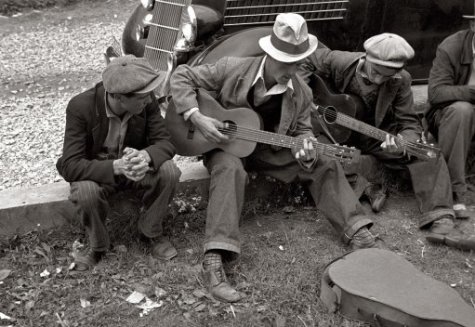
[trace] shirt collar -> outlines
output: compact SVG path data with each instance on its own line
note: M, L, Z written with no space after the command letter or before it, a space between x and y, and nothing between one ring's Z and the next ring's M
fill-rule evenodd
M265 55L262 60L256 76L251 86L255 86L259 80L261 80L263 84L264 85L265 85L264 80L264 68L265 62L267 58L267 55ZM289 79L288 83L285 86L277 84L273 86L269 91L268 89L268 93L275 88L276 89L283 90L283 91L278 93L283 93L289 89L293 92L294 90L293 86L292 79Z

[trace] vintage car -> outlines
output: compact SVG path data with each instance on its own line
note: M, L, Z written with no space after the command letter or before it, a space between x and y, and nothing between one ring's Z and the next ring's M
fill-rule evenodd
M396 33L406 38L416 51L416 57L408 63L408 70L412 75L415 83L422 83L426 82L437 45L448 35L460 29L468 27L468 22L461 17L465 13L473 12L473 0L299 0L168 0L155 2L159 4L180 3L191 4L191 11L184 12L190 24L184 34L187 39L179 47L178 64L190 60L194 63L211 62L221 55L257 55L260 51L255 42L257 38L268 33L269 29L278 13L287 12L300 13L308 22L310 32L318 36L321 42L332 49L355 51L362 50L363 42L372 35L384 32ZM151 26L162 26L162 21L170 21L174 11L166 12L157 12L153 0L143 0L129 18L123 33L122 46L124 52L144 56L146 39L150 37L149 30ZM164 39L163 34L155 31L152 37L156 39ZM181 21L183 27L183 15Z

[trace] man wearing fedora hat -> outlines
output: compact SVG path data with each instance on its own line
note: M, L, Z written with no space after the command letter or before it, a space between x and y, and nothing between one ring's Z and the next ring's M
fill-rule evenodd
M87 270L99 262L110 246L109 236L105 224L108 208L108 197L112 194L124 189L134 189L143 191L144 214L139 218L138 227L142 235L153 241L152 255L165 261L177 255L176 250L163 234L162 223L168 212L168 204L172 197L180 172L172 160L175 150L160 112L158 103L152 91L162 83L162 77L154 71L146 59L129 56L114 59L102 73L103 80L93 88L72 98L66 110L66 125L64 137L63 155L57 162L57 169L67 182L71 182L70 200L76 207L79 219L85 228L89 241L89 250L75 257L76 270Z
M360 96L364 107L359 114L364 122L388 132L385 142L355 133L352 145L356 145L364 153L372 154L391 169L408 169L412 180L413 189L421 212L419 219L419 228L430 228L431 233L446 234L451 232L453 228L454 211L452 209L451 185L446 164L442 157L433 160L423 161L407 156L390 134L411 142L418 142L422 137L422 123L413 108L413 98L410 74L404 70L405 63L414 56L414 51L404 38L392 33L384 33L372 37L364 42L365 52L332 51L327 48L319 49L308 58L309 62L305 67L312 72L331 81L339 92ZM377 210L383 205L380 200Z
M346 179L339 162L323 157L318 157L310 141L313 137L310 115L311 90L296 73L298 64L318 47L317 37L308 34L306 22L300 15L290 13L277 15L271 35L261 38L259 44L265 54L259 57L245 58L224 57L214 64L191 67L184 65L177 68L171 79L171 91L178 113L183 114L183 119L190 120L210 142L229 142L228 137L219 132L224 123L202 114L198 106L196 89L200 88L218 93L217 100L226 108L247 107L259 113L262 118L264 130L304 138L303 148L291 150L259 145L251 155L243 160L221 150L213 150L205 154L205 164L211 175L210 192L207 213L202 274L209 291L217 299L227 302L237 302L242 296L227 281L223 268L223 260L241 253L239 222L244 196L244 189L248 179L246 170L251 169L286 182L298 180L307 184L317 207L325 214L343 241L355 249L375 246L375 239L368 229L372 222L365 214Z
M451 178L454 203L453 207L458 218L475 217L475 213L467 207L469 201L465 170L469 152L475 150L475 64L474 60L475 46L475 17L473 11L475 7L471 6L470 14L462 16L468 20L470 27L447 37L438 47L429 78L428 94L430 106L425 115L428 122L429 130L435 137L446 159Z

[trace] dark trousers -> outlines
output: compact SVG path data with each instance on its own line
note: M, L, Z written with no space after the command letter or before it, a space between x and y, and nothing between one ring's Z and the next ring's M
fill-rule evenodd
M475 136L475 107L470 102L458 101L439 111L433 121L428 123L433 127L433 132L444 155L450 174L453 192L462 194L467 191L466 176L465 168L471 144Z
M365 214L363 209L346 179L343 170L338 162L321 156L312 169L303 169L293 157L290 150L284 149L276 152L269 148L265 149L260 148L244 161L231 154L218 150L208 153L205 159L205 164L211 175L209 200L207 212L204 251L216 249L240 253L241 248L239 226L240 217L244 200L245 186L248 180L246 169L270 176L287 183L294 181L306 183L318 209L326 216L344 242L348 243L356 231L363 226L369 226L373 223Z
M148 174L140 181L134 182L120 175L117 184L113 185L105 184L101 184L91 181L80 181L71 183L70 201L76 206L79 220L85 228L89 239L89 244L92 249L98 251L105 251L109 249L110 245L109 236L106 227L105 222L109 209L109 204L108 200L109 196L119 191L127 189L142 190L143 194L142 200L145 208L145 212L140 218L138 224L139 231L146 237L151 238L162 236L163 232L162 223L168 212L168 205L172 198L181 173L179 169L171 159L163 163L158 172L152 174Z
M409 159L406 155L400 154L388 153L382 150L380 141L364 136L359 136L357 143L357 147L361 149L363 153L374 155L378 160L382 161L384 165L390 169L398 170L407 169L410 173L412 185L421 215L419 218L419 227L423 228L444 215L450 215L454 218L454 213L452 209L452 191L449 173L446 163L442 156L437 159L425 161L414 158Z

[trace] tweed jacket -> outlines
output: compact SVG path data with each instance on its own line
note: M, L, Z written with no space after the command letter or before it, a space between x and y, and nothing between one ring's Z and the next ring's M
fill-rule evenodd
M395 127L396 131L402 135L407 141L415 141L420 139L422 132L422 125L420 120L413 108L413 94L411 88L411 76L407 71L403 70L399 74L399 78L394 77L383 83L379 88L375 111L375 127L379 128L383 130L388 130L390 126ZM313 54L308 57L308 69L312 70L316 74L331 80L338 91L346 94L348 85L355 74L357 65L360 58L364 57L365 53L360 52L332 51L326 48L316 50Z
M72 98L69 103L66 110L66 124L62 157L58 159L56 166L60 174L69 182L88 180L106 184L115 184L113 169L113 160L98 160L97 156L101 150L108 133L109 123L105 108L105 92L102 82L94 87ZM164 161L171 159L175 153L175 149L170 140L170 136L160 113L157 101L153 95L153 101L138 115L132 116L128 122L128 127L124 142L124 147L131 147L139 150L144 149L148 152L152 160L153 169L158 170Z
M426 114L428 121L431 122L436 118L438 111L456 101L465 101L475 103L475 85L470 86L466 85L470 78L473 59L472 41L474 34L470 29L457 32L449 36L441 42L437 49L435 58L430 72L428 90L428 95L430 107Z
M182 65L177 68L171 78L171 93L177 109L178 113L182 113L194 107L198 107L195 90L201 88L216 94L216 98L224 108L228 109L240 107L252 108L248 101L248 94L257 75L263 56L244 58L224 57L214 64L210 64L193 67ZM293 93L288 90L283 95L281 116L279 126L275 132L295 136L313 136L310 114L311 90L299 76L293 76L292 81L294 89Z

